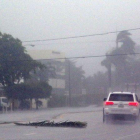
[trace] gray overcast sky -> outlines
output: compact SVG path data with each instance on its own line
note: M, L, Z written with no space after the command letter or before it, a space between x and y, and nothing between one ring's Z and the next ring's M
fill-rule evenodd
M0 31L4 33L8 33L18 38L23 41L28 40L32 40L45 39L65 37L100 33L112 31L121 30L140 27L140 17L139 19L140 11L140 0L12 0L4 0L0 2ZM104 54L108 51L115 46L115 43L110 41L115 40L116 35L110 35L93 37L77 39L71 39L58 41L31 43L35 45L34 49L45 49L58 50L66 53L67 57L77 56L98 55ZM87 75L94 74L92 73L103 68L99 66L102 58L95 59L86 59L79 61L79 65L83 65L86 70ZM136 43L140 44L139 38L140 30L131 32ZM110 42L99 42L101 41L108 41ZM30 42L25 44L31 44Z

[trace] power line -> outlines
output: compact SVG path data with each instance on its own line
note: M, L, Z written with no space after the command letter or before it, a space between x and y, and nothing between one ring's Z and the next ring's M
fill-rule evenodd
M41 46L53 44L87 44L100 43L106 43L113 42L114 44L115 40L110 40L108 41L93 41L79 42L64 42L60 43L62 42L57 43L59 42L54 42L42 44L37 44L33 46L39 46L37 45ZM26 44L28 45L25 46L32 46L30 45Z
M127 54L114 54L110 55L112 54L108 55L109 54L103 55L99 55L85 56L73 57L59 58L45 59L36 59L39 60L56 60L69 59L75 59L88 58L92 58L105 57L110 57L121 56L134 55L140 55L140 53L129 53Z
M140 53L129 53L127 54L111 54L113 55L109 54L99 55L83 56L79 56L75 57L77 56L73 57L67 57L63 58L65 57L61 58L57 58L43 59L28 60L0 60L1 63L1 61L4 62L8 62L6 61L11 62L17 61L15 62L20 61L39 61L43 60L41 61L46 60L63 60L78 59L93 58L106 57L110 57L121 56L136 55L140 55Z
M103 40L98 40L94 41L86 41L82 42L84 41L72 42L53 42L38 44L40 43L34 44L27 44L22 46L32 46L30 47L39 46L37 45L41 46L53 44L87 44L100 43L116 43L116 40L105 40L107 41ZM133 40L140 40L140 38L133 38Z
M124 31L129 31L140 30L140 28L135 28L131 29L117 31L107 32L103 33L93 34L88 35L76 36L67 37L57 38L48 39L40 40L32 40L22 41L25 42L38 42L51 41L62 40L71 39L82 38L96 36L100 36L105 35L112 34Z

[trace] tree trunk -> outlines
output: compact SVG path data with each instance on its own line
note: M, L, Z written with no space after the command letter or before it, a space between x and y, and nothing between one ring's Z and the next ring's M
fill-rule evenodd
M38 110L38 99L35 99L36 106L36 110Z
M109 88L109 92L111 92L112 88L112 76L111 67L111 63L108 68L108 76Z

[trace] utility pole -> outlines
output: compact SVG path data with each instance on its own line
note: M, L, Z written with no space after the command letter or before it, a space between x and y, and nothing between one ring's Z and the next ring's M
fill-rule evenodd
M117 32L117 24L116 26L116 48L118 48L118 44L117 35L118 30Z
M109 64L108 70L108 74L109 86L109 92L113 91L112 90L112 77L111 68L111 64Z
M69 74L69 106L71 106L71 72L70 68L72 67L70 67L71 63L70 65L70 60L68 60L68 64Z

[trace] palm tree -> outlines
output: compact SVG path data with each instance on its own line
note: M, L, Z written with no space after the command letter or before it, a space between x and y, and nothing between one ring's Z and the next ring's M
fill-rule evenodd
M127 31L126 30L121 32L117 35L116 42L116 48L118 48L118 43L121 42L122 43L121 48L127 53L134 53L134 49L135 43L134 42L130 37L131 34Z
M127 69L129 65L129 60L130 56L126 55L122 55L120 54L125 54L134 53L135 48L135 44L133 40L128 36L132 35L127 31L123 31L121 32L117 35L116 42L116 47L108 54L111 55L115 55L111 57L112 56L107 56L101 63L101 65L105 66L107 69L109 73L110 69L109 69L113 64L115 68L116 73L115 71L116 75L117 73L116 79L118 84L124 83L127 79L128 73L129 73ZM121 46L118 46L118 43L122 43Z

